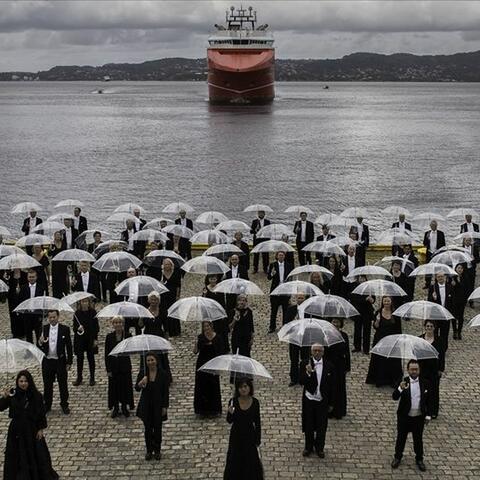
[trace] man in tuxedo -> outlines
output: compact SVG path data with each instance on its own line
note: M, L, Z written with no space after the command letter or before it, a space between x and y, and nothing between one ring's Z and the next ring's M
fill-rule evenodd
M314 227L313 222L307 220L307 212L300 212L300 220L296 220L293 231L296 236L296 244L299 261L300 265L311 264L311 252L303 252L302 249L308 244L314 241Z
M444 273L439 273L435 275L435 282L429 287L428 296L428 300L443 306L450 312L452 312L453 304L453 296L452 287L446 276ZM444 343L445 351L448 349L448 340L450 328L450 320L437 321L437 332L439 331L441 337Z
M147 223L145 219L140 218L140 214L141 214L140 210L137 208L133 210L133 214L136 218L135 222L136 230L138 231L142 230L146 223Z
M126 301L134 303L147 307L148 303L148 297L146 296L140 295L138 285L135 283L131 283L129 288L129 292L128 296L123 296L123 301ZM134 317L125 317L125 330L128 334L133 327L135 331L135 335L141 334L141 330L143 327L143 322L141 319ZM126 277L127 279L136 277L138 273L136 269L131 266L126 272Z
M343 257L340 266L340 270L343 276L344 288L346 295L349 295L353 290L355 286L355 278L346 278L355 268L362 266L358 253L358 249L353 245L349 245L347 248L347 253L346 257Z
M409 277L410 273L416 268L418 267L419 263L418 259L415 255L412 248L411 244L405 244L401 249L403 253L399 256L403 259L401 270L407 277L406 290L407 295L405 300L408 302L413 301L414 296L415 284L415 277Z
M287 277L293 267L285 261L285 252L277 252L276 256L276 260L269 265L267 271L267 277L271 282L270 293L281 284L287 281ZM271 310L270 319L270 323L268 333L274 333L276 329L276 319L279 308L282 307L282 317L285 318L285 317L289 302L289 296L281 295L270 295Z
M370 346L371 328L374 317L374 309L375 297L355 294L352 293L355 287L368 280L366 276L359 276L350 290L349 300L359 313L359 315L354 317L354 330L353 341L354 347L352 351L354 353L363 351L363 353L368 355L370 351Z
M426 258L427 264L431 260L436 251L446 245L444 232L438 230L438 225L436 220L432 220L430 223L430 230L424 233L423 245L427 248Z
M19 303L31 298L44 296L46 293L42 284L37 281L37 272L34 270L29 270L27 276L27 281L28 283L22 286L19 293ZM37 343L41 333L41 324L42 320L41 315L25 313L17 320L24 322L24 328L26 341L33 343L33 332L35 332L35 336Z
M186 217L186 211L182 209L179 213L179 218L175 219L175 224L181 225L193 230L193 221ZM191 242L187 239L181 237L179 241L179 249L185 252L186 258L184 259L188 260L192 258L191 249Z
M364 266L366 263L366 252L369 246L369 239L370 241L369 232L369 227L363 223L363 217L357 217L355 226L358 234L358 240L359 244L357 248L357 254L359 258L359 262L360 266Z
M416 463L419 470L423 472L427 470L423 461L423 433L424 427L431 419L433 403L432 402L433 398L428 381L420 377L420 368L417 360L410 360L407 366L408 376L404 378L393 392L392 397L395 401L400 400L397 411L397 435L395 449L395 455L390 467L394 469L398 468L401 462L402 457L408 434L410 431L412 433Z
M246 267L240 263L240 258L237 254L233 254L230 258L229 262L230 270L225 274L224 279L239 278L247 280L249 279L248 275L248 271Z
M63 239L67 249L72 249L77 247L75 241L78 235L78 231L74 228L72 218L65 218L64 223L65 229L62 231Z
M405 214L399 214L399 219L398 221L393 223L391 228L396 228L400 231L402 232L406 230L410 231L412 230L411 225L405 221Z
M270 220L266 219L264 211L257 211L257 217L252 222L250 232L253 236L253 247L264 241L269 240L266 238L257 238L257 232L263 227L271 224ZM267 273L267 270L269 262L269 253L262 253L262 264L264 272ZM253 272L254 274L258 272L259 260L259 254L255 253L253 256Z
M53 383L57 378L60 394L60 403L64 414L68 415L70 412L68 401L69 396L68 389L68 375L67 370L71 367L73 358L71 336L69 327L59 323L59 310L49 310L47 314L48 325L44 326L38 345L45 355L42 365L42 373L44 385L44 397L45 407L47 412L51 410L53 398Z
M86 217L82 216L81 213L81 208L79 207L75 207L73 211L74 212L73 227L77 230L78 234L80 234L87 230L88 230L88 226Z
M302 398L302 429L305 435L305 447L303 451L303 456L307 457L315 450L320 459L325 457L324 450L325 440L328 423L328 415L333 409L334 403L335 381L333 365L324 359L324 347L318 343L311 346L311 358L301 364L300 369L300 383L304 386Z
M316 240L319 241L327 241L331 240L336 237L332 233L331 235L329 227L327 224L323 224L325 225L322 225L322 234L317 237ZM316 253L316 260L318 265L326 267L328 266L328 257L323 255L322 253Z
M121 240L127 243L128 244L127 249L128 253L135 254L135 248L133 236L137 231L134 220L127 220L126 223L126 229L121 232Z
M42 222L42 219L37 217L37 211L35 210L30 210L29 215L29 217L25 218L21 229L25 234L26 235L30 234L31 230Z
M100 283L98 278L95 273L90 271L90 263L86 261L80 261L78 265L79 265L79 272L75 276L73 280L73 291L81 291L90 293L94 295L98 300L101 299Z
M474 243L472 236L465 236L463 242L463 246L467 252L473 259L469 267L467 266L466 272L469 286L467 292L469 296L475 288L476 270L477 264L480 263L480 257L479 246ZM470 307L473 307L473 302L470 302Z
M462 224L460 229L460 233L469 232L479 232L479 226L477 223L473 223L472 220L472 215L467 214L466 216L465 214L465 223Z
M248 272L250 265L250 248L247 242L243 241L243 235L241 231L237 231L234 235L234 239L232 243L241 249L244 254L240 258L240 264L245 266Z

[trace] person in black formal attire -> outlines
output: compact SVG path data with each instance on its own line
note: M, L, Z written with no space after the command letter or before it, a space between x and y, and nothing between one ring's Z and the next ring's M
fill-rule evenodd
M168 331L169 336L179 336L181 332L180 320L169 317L167 313L169 308L180 298L181 284L181 274L175 266L172 260L168 258L164 258L162 265L162 274L161 281L168 290L169 291L162 294L162 300L160 306L162 313L162 318L167 319Z
M471 256L473 260L467 266L466 271L467 277L469 281L468 296L472 293L475 288L476 270L477 264L480 263L480 256L479 247L473 240L472 236L466 235L462 241L462 245L466 252ZM473 305L471 302L470 304L471 308Z
M73 360L71 336L69 327L59 323L59 310L49 310L47 314L47 318L49 324L43 327L41 336L38 343L45 355L42 365L42 373L44 385L45 408L47 412L51 410L53 398L53 384L56 378L58 383L60 394L60 403L64 414L68 415L70 412L68 401L69 396L68 389L68 375L67 370L70 369Z
M426 257L426 263L429 263L436 251L445 246L446 244L444 232L438 230L438 225L436 220L432 220L430 223L430 230L425 232L423 242L423 244L427 250Z
M305 436L305 447L303 451L303 457L310 456L314 449L320 458L325 458L324 450L325 440L328 423L328 414L333 411L335 401L334 394L336 390L335 381L336 383L334 367L324 358L324 346L317 344L311 345L311 356L306 362L302 362L300 373L300 383L304 386L302 398L302 430Z
M229 325L228 312L234 309L237 303L237 294L224 294L213 291L217 285L219 280L219 276L215 274L205 276L205 286L202 293L203 297L214 300L227 310L227 318L216 320L213 324L213 329L219 336L223 342L224 350L225 354L230 351L228 336L229 334Z
M369 227L363 223L363 217L357 217L354 226L356 228L358 235L358 239L357 254L359 258L359 264L363 267L366 263L366 252L369 246L370 237L369 236Z
M146 223L146 220L141 218L140 217L141 211L137 208L136 207L133 211L133 215L136 217L135 222L136 230L139 231L143 229Z
M32 253L31 257L40 263L40 266L32 268L37 272L37 281L43 288L48 296L49 284L48 280L49 274L48 276L50 262L47 255L45 253L41 244L37 243L33 247Z
M37 217L37 211L32 209L29 213L29 217L28 217L23 220L23 224L21 230L25 235L29 235L30 234L32 229L44 221L41 218Z
M66 250L66 245L61 231L54 233L54 241L49 248L49 253L52 260L51 266L52 288L53 297L60 298L69 294L70 288L68 269L68 262L60 261L53 261L54 258L60 253Z
M401 271L407 278L406 287L408 288L404 291L408 294L405 298L406 301L409 302L413 301L415 288L415 277L410 277L410 273L419 266L419 262L413 251L412 247L409 243L403 246L401 255L400 256L404 260L402 264Z
M247 298L244 294L237 297L237 305L235 309L229 312L229 319L230 321L229 328L232 333L231 340L232 352L235 354L238 350L238 354L250 357L251 348L254 340L254 323L252 310L248 307Z
M230 399L227 416L227 422L232 424L230 432L226 463L223 480L263 480L264 476L263 471L263 467L259 456L258 449L261 443L261 426L260 405L258 400L254 396L254 390L252 380L245 378L238 380L235 384L235 391L234 398Z
M370 350L370 346L371 328L374 317L374 308L375 298L371 296L360 295L351 293L350 296L350 301L360 314L354 318L354 337L353 341L354 345L353 353L363 351L364 354L369 354ZM354 286L355 287L368 280L366 276L358 276L357 281Z
M119 415L119 403L121 406L121 411L126 418L130 415L128 408L134 409L131 360L129 356L111 356L109 355L115 346L126 338L130 337L130 333L125 333L123 317L118 316L112 318L111 322L113 327L113 331L107 334L105 340L105 363L108 379L108 407L111 411L111 417L114 418Z
M224 342L220 335L216 333L211 322L205 321L201 323L202 333L198 336L196 344L194 348L194 353L198 355L195 370L194 407L195 414L201 416L215 416L220 415L222 411L220 381L218 376L199 371L199 368L211 359L224 353Z
M406 231L404 230L412 231L411 224L407 223L405 220L405 214L399 214L398 219L399 220L393 223L391 228L395 228L400 230L398 231Z
M36 387L32 375L26 370L22 370L17 374L14 388L6 390L0 398L0 411L9 410L9 417L11 421L8 429L5 452L5 459L3 468L5 480L18 480L22 479L29 480L39 479L44 480L57 480L59 476L52 467L50 455L44 436L44 431L47 427L44 402L41 394Z
M88 230L88 225L86 217L82 216L81 213L81 208L79 207L75 207L73 211L74 213L73 223L73 227L77 230L78 234L80 234L87 230Z
M447 276L443 273L438 273L435 277L435 282L429 287L428 296L428 300L441 305L447 309L452 315L453 305L453 289L451 283L447 281ZM450 328L450 321L444 321L442 322L438 322L437 329L437 333L444 340L445 351L448 350L448 340Z
M327 259L327 267L333 275L329 280L329 294L343 296L344 292L344 284L343 277L338 260L335 256L329 256Z
M393 260L391 266L390 272L392 276L392 281L403 289L407 295L411 288L411 284L409 283L409 279L402 271L402 261L398 260ZM396 296L393 300L395 310L406 302L406 296Z
M31 298L43 296L47 294L44 288L37 280L37 272L34 270L29 270L27 274L27 283L21 287L19 294L19 303ZM21 315L23 322L25 337L26 341L33 343L33 332L35 332L36 343L39 340L41 333L42 320L41 315L36 314L22 313Z
M326 348L325 357L332 365L335 373L335 391L334 396L335 400L333 409L329 415L339 420L347 414L347 401L346 374L351 371L351 362L349 338L347 333L343 331L344 322L343 318L333 318L332 323L337 329L343 338L343 342L337 343Z
M93 253L95 249L101 245L103 243L102 234L100 231L95 231L93 234L93 243L89 244L87 248L88 253Z
M469 232L479 232L479 225L476 223L472 222L472 215L467 214L466 216L465 214L465 223L462 224L460 228L460 233Z
M27 278L27 274L19 269L13 269L8 275L4 277L4 279L8 285L8 291L7 295L9 312L11 325L11 333L14 338L21 338L25 337L25 327L22 315L13 311L21 303L21 292L23 287L28 283Z
M90 270L90 263L86 261L81 261L78 263L79 267L79 271L72 280L73 290L77 292L81 291L90 293L94 295L96 299L101 299L101 294L100 283L98 277L96 273Z
M455 269L457 276L451 279L452 295L451 309L450 312L453 316L452 322L453 332L453 340L462 340L462 332L464 320L464 313L467 301L469 295L470 283L464 264L456 264Z
M316 240L319 241L327 241L331 240L336 237L332 233L331 235L329 227L327 224L323 224L322 227L322 234L318 236L317 236ZM316 263L321 266L328 268L328 263L329 257L325 256L321 253L318 252L315 254L316 258Z
M401 462L406 441L409 432L411 432L413 439L416 463L419 470L423 472L427 470L426 469L423 459L424 452L423 447L423 434L424 426L431 420L432 410L432 397L429 382L421 377L419 363L415 360L410 360L407 366L408 376L403 379L394 390L392 396L395 401L400 400L397 411L397 436L395 448L395 455L391 465L393 469L398 468Z
M244 255L240 255L239 260L240 260L240 264L244 266L248 272L250 265L250 248L247 242L243 241L243 236L242 232L238 231L234 233L234 239L231 243L241 249Z
M136 391L141 391L141 394L137 409L136 415L143 421L145 430L144 434L145 438L146 450L145 460L150 461L153 455L156 460L160 460L161 456L162 432L162 423L167 420L167 412L169 405L169 381L167 373L160 365L158 357L155 353L150 352L146 354L145 363L147 367L141 369L138 375L135 387Z
M421 376L429 382L431 387L432 401L432 419L436 419L438 417L440 396L439 391L440 380L445 369L445 358L444 343L441 337L435 335L435 322L431 320L426 320L424 323L424 333L419 336L429 342L438 352L438 358L425 359L418 362L420 366Z
M229 264L230 270L224 274L224 279L240 278L247 280L249 279L248 275L248 271L246 267L240 263L240 257L234 253L229 260ZM235 308L237 295L233 294L225 294L226 306L227 311Z
M307 212L300 212L300 220L296 220L293 231L296 236L296 244L298 256L299 261L300 265L311 264L311 252L303 252L303 248L308 244L314 241L314 225L312 221L307 220Z
M95 383L95 354L98 353L98 342L99 324L96 315L97 313L93 306L92 301L88 298L80 300L78 308L74 314L73 323L74 338L73 343L74 352L77 358L77 377L73 384L75 386L82 384L83 376L84 354L86 354L89 367L90 378L89 385L94 387Z
M350 244L346 249L347 255L342 258L342 262L339 267L343 277L343 289L342 296L347 297L351 292L354 287L355 278L347 278L350 273L356 268L362 266L360 257L357 253L358 251L354 244Z
M134 220L126 220L126 229L121 232L121 237L119 238L123 241L127 243L127 252L136 255L135 244L133 236L137 231Z
M193 230L193 221L186 217L186 211L182 209L179 213L179 217L175 220L175 224L181 225ZM188 260L192 258L191 249L191 243L188 239L184 238L180 238L179 242L180 244L179 250L186 253L184 259Z
M124 296L123 297L123 301L127 301L132 303L136 303L145 307L146 307L148 303L146 296L139 295L138 284L132 282L129 286L129 294ZM144 326L143 319L136 317L130 317L132 318L125 317L125 328L126 332L130 332L131 328L133 328L135 332L135 336L141 334L141 330ZM126 279L133 278L137 276L137 270L131 266L126 272Z
M265 226L272 224L265 216L265 211L257 211L257 217L252 222L250 232L253 236L253 245L254 247L260 243L267 240L267 238L258 238L257 235L258 231ZM262 262L263 270L266 274L269 262L269 254L265 252L266 253L262 253ZM253 272L254 274L258 272L259 260L260 254L256 253L253 256Z
M328 293L330 289L330 283L328 279L324 277L322 273L317 271L315 271L310 274L309 281L312 285L314 285L320 289L324 294L328 294Z
M291 272L292 268L291 264L285 262L285 253L280 251L276 253L276 260L268 266L267 273L267 279L271 281L270 293L280 285L287 281L287 275ZM276 329L276 319L279 308L282 307L282 316L284 317L289 304L289 296L283 295L270 295L271 312L270 317L270 321L268 333L274 333Z
M73 226L73 222L71 218L64 218L64 225L66 229L62 230L66 249L71 249L76 248L76 243L75 241L78 236L78 231Z

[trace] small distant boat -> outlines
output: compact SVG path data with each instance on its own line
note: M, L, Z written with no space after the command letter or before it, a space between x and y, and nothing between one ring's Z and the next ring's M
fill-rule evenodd
M322 88L325 90L329 89L329 87L330 86L326 85Z
M103 77L103 81L105 82L109 82L111 79L111 77L107 75Z
M100 89L96 92L99 94L103 94L105 92L101 89Z

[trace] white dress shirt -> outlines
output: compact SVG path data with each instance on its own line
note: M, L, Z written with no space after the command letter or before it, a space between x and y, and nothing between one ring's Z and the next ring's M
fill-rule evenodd
M311 400L320 402L323 398L320 391L321 380L323 372L323 358L318 361L314 360L313 361L314 365L314 369L317 377L317 384L318 382L317 388L315 392L316 393L312 395L310 392L306 391L305 394L308 399Z
M399 220L398 224L398 228L400 232L404 232L405 230L405 222L400 222Z
M84 293L88 291L89 277L89 272L81 272L81 277L83 289Z
M430 243L430 250L433 254L437 249L437 239L438 235L436 229L435 231L431 230L430 233L429 237Z
M238 265L236 266L231 266L232 278L237 278L239 277L238 272Z
M418 376L415 380L410 377L410 385L411 403L411 407L408 416L413 417L418 416L422 414L420 405L421 395L420 386Z
M58 358L57 353L57 346L58 332L59 328L58 327L58 323L54 326L50 325L48 341L49 345L47 358L52 359L56 359Z
M278 262L278 266L279 282L280 284L284 283L285 273L285 266L284 262Z
M187 220L185 216L185 218L181 218L180 216L180 225L185 226L186 226Z
M363 230L363 223L356 222L356 226L358 234L358 238L360 242L362 240Z
M72 246L72 232L71 228L67 228L65 231L66 245L69 250Z
M80 217L74 216L73 223L74 228L77 230L79 230L79 227Z
M300 241L302 242L306 242L306 221L301 221L301 226Z
M474 230L473 223L471 222L467 222L466 224L467 228L467 232L473 232Z
M134 249L134 243L133 236L135 232L133 228L129 230L127 228L128 245L128 249L129 251L133 251Z
M355 267L355 256L353 256L347 255L348 269L348 273L350 274L353 270ZM351 283L355 282L355 278L346 278L345 276L345 281L349 283Z
M36 287L36 283L32 284L29 284L30 294L30 298L34 298L35 296Z
M439 284L438 285L440 296L440 301L442 306L445 306L446 294L446 286L444 283L443 285Z
M36 217L30 217L29 226L29 233L31 233L31 231L36 225Z

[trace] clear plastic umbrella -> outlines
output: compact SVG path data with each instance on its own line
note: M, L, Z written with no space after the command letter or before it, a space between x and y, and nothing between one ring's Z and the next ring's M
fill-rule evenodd
M182 238L191 239L194 234L193 230L192 230L185 226L178 224L170 224L172 225L168 225L162 229L162 233L163 232L167 234L171 234Z
M28 213L33 210L38 212L44 210L39 205L33 202L22 202L17 204L12 208L11 213L14 214L24 214Z
M93 252L94 256L98 257L106 252L126 250L128 247L128 243L124 241L118 240L108 240L101 243L97 246Z
M454 267L458 264L463 263L469 263L473 260L472 256L464 252L458 251L444 251L433 256L432 259L433 262L440 263Z
M340 216L339 218L339 215L331 213L326 213L319 215L315 220L315 224L320 225L328 225L335 224L341 221L342 221Z
M171 250L154 250L152 251L144 257L143 262L145 264L148 266L159 268L161 267L165 258L171 259L174 263L176 267L179 267L185 263L185 261L180 255L175 252Z
M298 308L299 316L303 317L307 317L311 316L323 318L348 318L358 316L360 315L356 308L345 299L339 296L329 294L327 295L315 296L304 301Z
M203 230L196 233L189 239L192 244L209 244L207 245L227 243L229 240L227 236L222 232L218 230L214 229L208 230Z
M176 214L178 215L181 211L185 211L187 214L191 214L194 210L194 208L188 204L184 202L175 202L167 205L162 211L164 213Z
M56 255L52 260L52 262L78 262L82 261L91 262L95 262L96 258L88 252L80 249L69 249L61 252Z
M218 283L214 289L214 293L219 293L241 295L264 295L264 293L254 282L247 280L239 278L233 278L224 280Z
M479 240L480 238L480 232L477 232L474 231L470 232L464 232L454 237L454 240L463 242L464 239Z
M296 345L300 347L311 346L314 344L319 344L325 346L330 346L335 344L344 342L343 338L339 330L326 320L309 318L305 319L294 320L286 324L279 330L278 335L279 340L285 342Z
M438 222L442 222L446 219L441 215L434 212L424 212L419 214L418 214L413 217L413 221L423 225L424 224L428 224L432 221L434 220Z
M403 230L403 231L398 228L392 228L387 230L380 233L375 243L375 244L380 245L391 245L400 246L408 244L415 245L420 245L420 240L417 235L413 233L408 230Z
M384 215L397 216L401 215L410 216L410 212L405 208L400 206L390 206L383 209L382 212Z
M74 305L84 299L94 299L95 295L92 294L87 292L81 291L77 291L79 292L74 292L62 298L61 300L66 303L70 306Z
M120 272L127 271L130 267L137 268L143 263L139 259L130 253L121 251L111 252L106 253L93 264L93 268L99 271L104 272Z
M212 225L227 221L229 220L227 216L220 212L216 211L206 211L197 216L196 222L199 223L212 226Z
M454 209L448 213L447 218L461 217L465 217L466 215L470 215L473 217L477 217L479 213L475 210L471 208L457 208L455 209Z
M480 301L480 287L477 287L470 295L468 298L469 303L471 301L477 302Z
M359 276L364 276L370 279L377 278L382 278L393 279L392 274L382 267L378 266L370 265L359 267L354 268L346 277L348 279L354 279Z
M124 301L118 302L108 305L102 309L97 313L97 317L103 319L108 319L117 316L132 318L154 318L150 311L142 305L133 302Z
M289 237L293 237L295 235L291 227L289 227L283 224L271 224L263 227L257 232L256 237L259 238L267 238L275 240L282 240L285 236Z
M165 223L165 226L168 225L174 224L174 220L168 219L164 217L156 217L148 222L144 225L144 229L147 228L161 229L162 227L162 223Z
M0 244L0 258L1 258L14 254L22 254L26 256L26 255L25 251L18 247L13 245L8 245Z
M438 351L427 341L419 337L407 334L396 334L394 335L389 335L383 338L372 348L370 353L389 358L397 358L405 360L413 359L418 360L438 358Z
M268 240L260 243L255 246L251 251L252 254L258 253L281 252L279 251L286 252L293 252L296 250L292 246L285 242L277 240Z
M340 246L336 244L331 241L327 240L328 241L315 241L308 244L302 249L302 251L309 252L314 252L323 254L325 256L331 256L335 255L346 256L346 254Z
M145 228L133 234L133 241L155 242L164 244L168 241L168 237L165 233L158 230L150 229L145 229Z
M109 355L114 356L126 356L142 354L149 352L155 352L164 353L174 350L170 342L164 338L156 335L145 334L142 334L127 338L116 345Z
M203 297L193 296L177 300L168 310L168 317L175 318L183 321L190 322L215 321L226 318L227 314L224 308L216 301L212 299Z
M237 354L231 354L221 355L214 358L205 363L198 371L219 375L233 375L240 378L246 377L249 378L263 378L271 380L272 378L268 371L261 363L250 357Z
M362 207L349 207L351 208L347 208L340 213L340 216L350 218L367 218L368 214L367 209L366 209Z
M111 233L103 230L95 229L90 229L85 231L78 235L75 241L78 247L82 249L86 249L88 245L95 243L94 234L98 231L101 235L102 241L105 241L111 239Z
M218 259L212 256L199 256L191 259L184 263L181 268L186 272L196 274L208 275L209 274L224 274L231 269L226 264Z
M273 213L273 209L269 206L265 204L253 204L244 208L243 212L257 212L262 211L268 213Z
M128 213L132 214L136 211L139 211L142 215L146 213L145 209L139 205L135 203L127 202L117 207L114 211L114 213Z
M449 266L444 264L433 262L429 262L431 263L421 265L412 271L409 276L413 277L418 276L428 276L435 275L439 273L442 273L449 276L455 276L458 274Z
M53 243L53 238L48 236L33 233L33 234L26 235L22 237L17 241L15 245L23 248L28 246L32 246L36 244L45 245L49 245Z
M8 292L9 288L7 284L4 281L0 280L0 293L4 293Z
M380 266L388 266L390 267L393 262L403 263L404 262L409 268L413 268L414 266L413 262L410 261L401 257L395 256L386 256L382 258L382 259L375 263L375 265Z
M231 244L221 244L217 245L214 245L208 248L202 255L217 257L223 261L227 260L230 256L235 255L241 256L245 254L240 248L235 245Z
M17 372L24 369L36 366L41 365L45 354L36 346L29 342L14 338L11 339L4 339L0 340L0 371L3 373L10 373Z
M468 325L470 326L468 327L479 327L480 325L480 314L474 316L470 321Z
M303 212L313 215L315 213L310 208L303 205L292 205L294 206L290 206L283 212L288 213L293 213L296 215L294 216L298 216Z
M167 287L165 287L163 283L153 277L147 276L142 275L128 278L124 280L115 288L115 292L119 295L124 296L129 296L132 288L134 288L136 292L139 297L143 297L148 296L151 292L155 291L161 294L169 291Z
M65 225L57 221L46 221L39 224L32 229L31 228L31 233L36 233L44 235L51 235L58 231L62 231L66 229Z
M14 312L21 313L44 313L50 310L57 310L64 313L74 313L73 309L65 302L63 300L53 297L44 295L44 296L32 297L20 303L14 310Z
M456 245L447 245L445 246L440 248L436 250L435 255L445 252L450 251L458 251L470 255L469 250L462 246Z
M291 295L304 294L307 296L324 295L324 293L316 286L311 283L298 280L292 280L281 284L274 289L270 294L272 296Z
M0 270L26 269L41 267L41 265L38 261L24 253L13 253L0 259Z
M328 241L339 246L343 248L350 246L357 246L361 243L358 241L352 240L349 236L345 235L339 235L337 236Z
M407 296L406 292L398 285L391 281L379 279L375 279L373 280L369 280L361 283L353 290L352 294L381 297L388 296Z
M11 237L11 234L10 230L3 226L0 226L0 237Z
M73 221L75 217L72 214L68 213L63 212L55 214L54 214L49 217L48 217L46 221L52 221L61 222L63 223L65 219L69 219Z
M112 223L117 223L124 224L129 220L136 223L137 217L132 214L128 212L116 212L109 216L106 220L107 222Z
M312 273L317 272L329 278L333 277L333 273L325 267L314 264L308 265L300 266L295 268L288 274L287 278L293 277L297 277L301 275L309 275Z
M439 321L448 321L454 318L448 310L441 305L430 301L419 300L406 303L402 305L393 312L394 315L402 319L428 320Z
M54 206L55 209L60 208L69 208L84 207L84 205L81 201L74 199L67 199L59 202Z
M246 233L250 232L250 227L244 222L237 220L228 220L220 223L215 227L218 231L219 230L227 232L234 232L238 231Z

